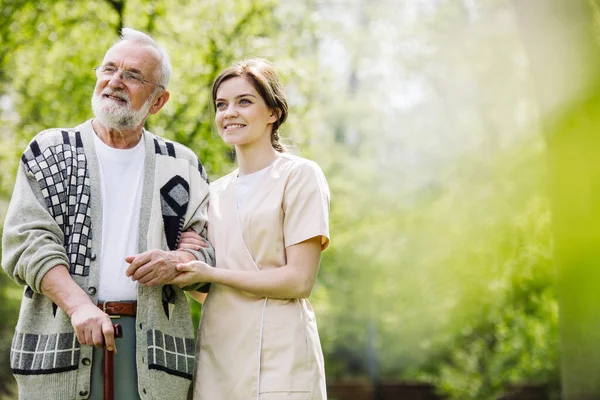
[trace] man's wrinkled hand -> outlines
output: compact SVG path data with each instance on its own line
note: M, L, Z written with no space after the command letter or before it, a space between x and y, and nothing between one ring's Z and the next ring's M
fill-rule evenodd
M134 280L145 286L155 286L167 283L180 273L176 269L177 264L181 263L182 259L180 255L174 251L151 250L134 256L130 256L125 259L130 265L126 271L126 276L130 277Z
M95 305L91 302L88 304L83 304L71 310L70 314L71 322L80 343L97 347L101 347L105 345L109 351L116 350L113 325L109 316Z

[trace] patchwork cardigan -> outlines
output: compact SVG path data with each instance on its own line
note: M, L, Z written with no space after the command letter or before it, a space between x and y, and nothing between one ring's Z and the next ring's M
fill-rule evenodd
M89 397L92 347L79 344L68 316L41 292L41 280L50 269L61 264L67 266L74 281L87 292L94 303L98 301L99 268L101 257L102 204L99 168L93 142L93 130L90 120L72 129L52 129L41 132L31 141L21 157L14 190L5 220L2 247L2 266L9 276L24 287L20 313L11 349L10 364L17 381L21 400L45 398L54 399L85 399ZM191 227L205 238L207 233L208 180L202 164L190 149L144 130L145 152L145 165L138 246L140 253L149 249L175 250L181 231ZM194 369L194 333L188 305L183 291L176 286L165 285L154 287L139 287L136 323L136 361L138 368L138 391L142 399L186 399ZM214 266L214 250L209 247L193 254Z

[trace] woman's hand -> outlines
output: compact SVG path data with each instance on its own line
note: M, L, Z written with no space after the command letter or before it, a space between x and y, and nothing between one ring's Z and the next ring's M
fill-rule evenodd
M179 273L176 277L171 280L168 284L175 284L182 287L201 282L212 282L215 269L204 262L200 261L193 261L185 263L177 264L176 269Z
M205 248L209 247L205 240L191 228L181 233L180 239L178 245L178 249L185 249L198 250L203 247Z

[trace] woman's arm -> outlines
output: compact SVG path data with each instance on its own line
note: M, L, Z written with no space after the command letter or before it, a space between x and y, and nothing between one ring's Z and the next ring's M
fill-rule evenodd
M196 261L178 265L177 269L182 273L175 278L170 283L181 285L187 285L197 282L212 282L248 292L261 297L284 298L305 298L310 295L319 269L322 237L318 236L286 248L287 264L281 267L264 267L260 270L254 271L247 271L213 268L202 262Z

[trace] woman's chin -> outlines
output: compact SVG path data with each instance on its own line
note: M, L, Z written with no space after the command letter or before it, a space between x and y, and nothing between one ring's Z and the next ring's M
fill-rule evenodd
M234 147L232 146L234 146L242 144L243 141L239 140L239 138L232 136L226 136L221 138L223 139L223 140L226 145Z

